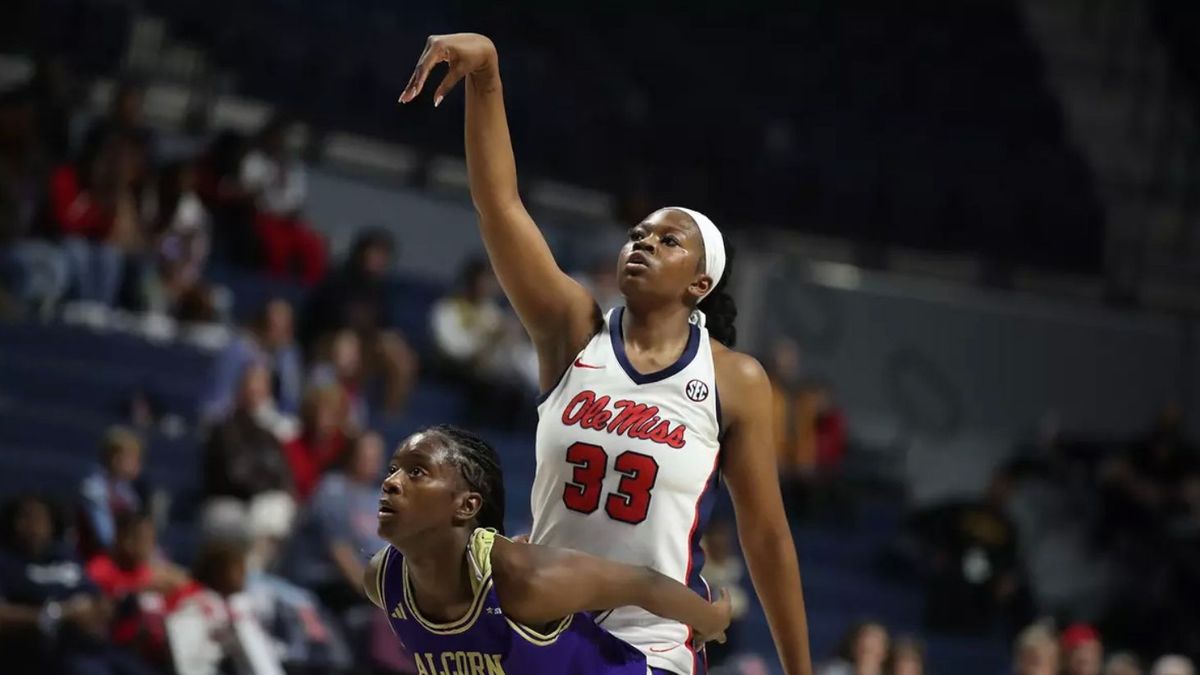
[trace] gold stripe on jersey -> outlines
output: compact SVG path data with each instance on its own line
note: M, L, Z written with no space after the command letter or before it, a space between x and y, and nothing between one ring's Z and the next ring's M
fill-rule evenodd
M529 627L511 620L506 617L507 622L514 631L528 642L536 646L549 646L555 643L559 637L568 629L572 622L574 615L569 615L561 620L556 626L546 633L541 633Z
M404 595L411 615L423 628L432 633L440 635L449 635L462 633L470 629L477 620L482 610L486 596L493 584L490 575L483 580L476 590L476 594L469 609L462 618L448 623L440 624L428 620L420 615L411 586L406 559L402 566Z
M391 548L389 544L383 551L382 559L376 570L376 576L375 580L377 595L381 606L386 609L388 601L385 595L385 590L386 569L392 557Z

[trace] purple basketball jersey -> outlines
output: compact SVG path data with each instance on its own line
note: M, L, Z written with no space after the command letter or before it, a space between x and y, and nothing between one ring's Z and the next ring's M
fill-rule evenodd
M644 654L597 626L589 614L582 613L567 617L554 625L536 630L509 619L502 611L491 577L490 553L496 533L479 528L472 537L467 551L476 597L467 613L457 621L439 624L421 616L416 606L403 555L391 546L386 549L377 580L381 599L388 614L390 625L414 660L420 675L646 675L649 671Z

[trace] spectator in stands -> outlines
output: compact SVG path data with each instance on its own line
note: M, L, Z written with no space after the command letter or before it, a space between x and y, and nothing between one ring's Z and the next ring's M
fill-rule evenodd
M296 278L310 285L316 284L325 275L327 262L325 242L300 216L307 196L307 178L304 165L288 144L296 126L290 118L278 115L267 122L259 133L254 146L243 159L240 170L241 189L255 196L258 212L255 218L255 230L260 240L268 272L280 278Z
M1104 670L1104 675L1142 675L1143 671L1139 660L1134 654L1127 652L1118 652L1110 656L1107 660Z
M19 497L10 502L0 515L0 615L0 659L5 675L42 675L48 673L67 675L138 675L145 672L138 659L106 643L112 608L89 580L78 560L71 555L61 539L61 525L56 521L52 504L38 497Z
M845 452L847 433L844 415L834 403L828 385L804 377L801 365L801 349L793 339L784 337L776 340L767 363L772 386L776 425L777 452L781 483L787 505L793 514L811 514L832 506L841 507L848 501L836 480Z
M431 310L430 322L433 339L438 352L438 370L449 379L461 385L467 393L469 408L477 424L510 426L537 386L528 387L518 365L522 360L517 350L524 340L519 325L514 325L501 309L495 298L496 283L488 264L481 258L466 261L460 273L459 286L456 292L439 300Z
M415 384L418 365L417 357L401 334L395 330L387 286L387 277L392 265L396 245L391 235L383 229L369 229L358 236L346 261L340 269L332 273L311 293L303 314L300 333L306 352L313 354L320 340L341 329L350 329L357 334L362 343L363 363L367 377L382 379L384 409L394 413L403 408Z
M213 380L201 406L201 418L210 421L225 417L233 407L241 376L249 365L255 363L264 365L269 371L273 397L280 411L287 414L294 414L299 411L303 380L301 351L295 341L294 314L291 303L279 298L267 301L247 330L237 335L221 353L213 370Z
M106 432L101 449L100 465L83 481L80 488L82 517L80 523L80 551L86 558L109 549L114 543L116 519L123 514L147 512L151 505L151 490L142 478L144 449L140 438L130 429L123 427L113 427Z
M136 78L126 77L118 82L111 97L109 109L106 116L94 122L88 130L84 140L84 146L98 143L102 143L104 139L116 136L128 137L138 145L146 155L147 160L152 164L157 156L156 140L152 132L144 123L143 117L145 93L144 84Z
M1108 463L1103 469L1102 476L1106 494L1106 530L1121 536L1142 540L1161 531L1162 524L1169 520L1200 522L1200 459L1184 434L1179 409L1172 405L1164 409L1151 432L1133 446L1130 451Z
M324 477L312 499L302 513L286 559L287 576L297 583L313 590L326 606L338 613L366 602L361 590L365 562L383 544L376 533L380 482L383 472L385 445L381 436L369 431L353 441L338 469Z
M171 651L176 663L202 664L196 671L237 675L255 675L262 672L284 672L280 654L254 610L251 598L246 594L249 548L244 542L234 537L208 540L202 547L191 572L195 582L183 591L176 607L167 620Z
M1195 668L1191 659L1178 655L1165 655L1156 660L1151 669L1151 675L1195 675Z
M278 417L271 402L269 373L264 366L255 363L245 370L235 408L227 419L212 430L206 446L204 486L206 499L203 528L210 534L224 536L270 535L281 538L287 531L294 511L291 474L281 446Z
M925 669L925 646L923 642L916 638L909 636L903 636L896 639L889 655L886 671L887 675L924 675Z
M835 660L820 670L820 675L884 675L884 666L888 656L890 640L888 631L882 624L872 621L864 621L853 627L843 638Z
M1059 675L1060 655L1058 641L1052 631L1044 625L1035 623L1028 626L1019 633L1015 641L1013 658L1015 675Z
M767 365L773 393L777 429L775 435L778 445L778 462L785 487L792 488L814 470L816 459L812 454L813 446L803 441L804 432L800 425L801 416L797 396L803 383L801 365L801 349L795 340L786 337L775 340L769 358L764 360Z
M115 644L135 650L148 662L166 666L167 658L164 618L168 598L190 582L185 571L157 555L154 523L148 515L128 511L118 518L113 552L97 555L87 565L88 576L114 605L115 614L111 637Z
M197 182L198 192L212 215L213 223L214 255L222 259L247 268L256 268L262 259L261 244L254 230L256 207L255 194L243 188L240 179L240 170L248 150L246 139L236 132L227 130L218 133L198 163Z
M1026 619L1028 596L1025 592L1017 551L1017 528L1007 512L1008 500L1012 490L1012 479L1006 469L995 471L983 499L951 500L929 508L913 516L913 526L924 543L927 584L925 619L928 625L946 631L973 634L987 633L999 618L1006 617L1017 626Z
M1103 648L1099 634L1092 626L1081 623L1071 625L1064 629L1060 637L1064 666L1064 675L1100 675L1103 668Z
M45 153L37 142L36 130L38 122L30 93L24 88L0 94L0 290L6 290L23 306L46 315L67 292L70 271L65 257L59 249L48 241L34 238L37 233L37 217L45 199L45 188L48 175Z
M318 344L317 357L308 378L313 387L334 387L340 390L345 400L347 419L348 430L358 430L366 427L369 415L364 389L364 370L362 356L362 344L358 334L348 329L343 329L329 335Z
M155 256L154 273L147 275L150 288L149 309L165 314L174 314L184 297L193 293L207 293L201 282L209 252L209 214L196 192L195 168L190 162L180 161L166 165L159 173L157 193L147 210Z
M433 337L440 361L439 365L457 375L469 376L480 372L488 377L500 378L506 375L507 362L505 349L506 331L504 315L494 297L494 278L486 262L480 259L471 259L460 270L459 288L457 292L440 300L433 306L430 317Z
M124 278L128 255L141 253L144 242L144 228L141 219L141 200L145 166L143 150L136 138L126 135L95 137L86 145L77 162L58 167L52 175L50 197L51 213L70 263L77 294L80 299L110 305L116 302Z
M301 411L301 430L299 435L283 447L291 470L297 499L304 503L312 494L325 471L340 460L347 446L347 434L353 428L349 416L349 402L343 389L335 384L311 388L307 393Z
M734 530L726 519L711 523L701 542L705 556L704 577L712 588L721 588L729 594L731 605L731 622L726 631L725 643L711 643L705 647L709 665L713 667L720 666L739 650L740 622L747 612L749 603L746 592L742 585L745 572L744 564L736 551Z

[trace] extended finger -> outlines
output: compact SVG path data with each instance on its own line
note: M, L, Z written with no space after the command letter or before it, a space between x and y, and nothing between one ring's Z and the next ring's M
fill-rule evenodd
M436 38L432 37L427 42L426 46L419 59L410 78L409 82L399 98L400 102L405 103L412 101L421 91L430 72L437 64L446 59L445 52Z
M437 107L445 96L465 75L465 71L460 68L455 67L451 67L435 92L434 99L434 106Z

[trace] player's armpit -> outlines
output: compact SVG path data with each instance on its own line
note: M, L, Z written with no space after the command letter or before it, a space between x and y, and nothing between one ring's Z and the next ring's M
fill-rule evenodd
M362 586L367 598L377 607L385 609L381 595L381 581L380 576L385 555L388 547L384 547L374 554L363 571Z

